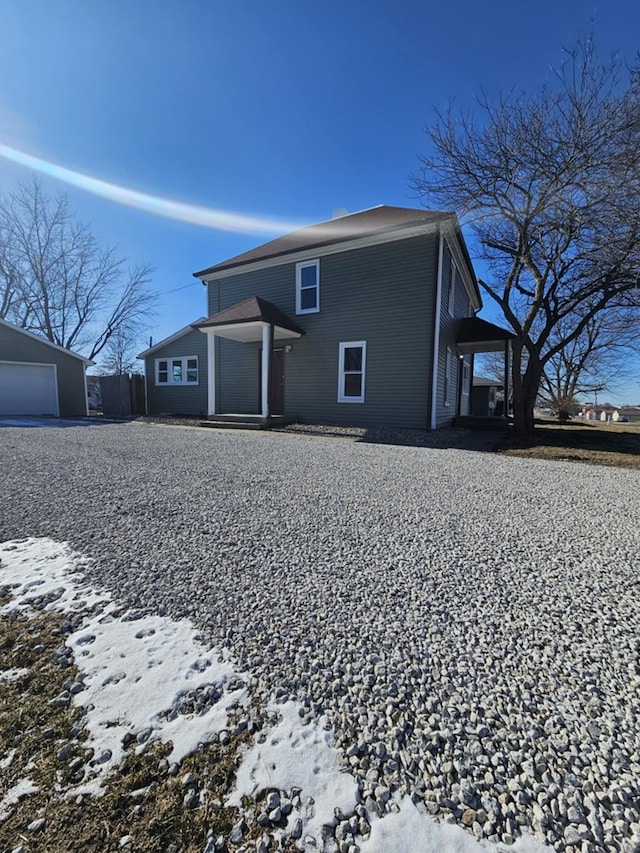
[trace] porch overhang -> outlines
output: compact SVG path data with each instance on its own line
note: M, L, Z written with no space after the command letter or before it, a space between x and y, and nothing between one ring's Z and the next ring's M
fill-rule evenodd
M516 337L513 333L481 318L475 316L462 319L459 324L456 345L459 351L463 353L474 353L504 351L508 343Z
M244 343L260 342L262 346L261 359L261 417L267 421L270 416L270 391L274 341L299 338L304 334L303 330L274 304L257 296L253 296L223 311L192 325L207 335L208 375L208 416L216 415L216 338L221 337Z
M260 342L263 338L263 330L265 326L273 328L273 340L281 340L301 337L304 333L301 328L275 305L259 297L254 296L231 307L194 324L194 328L197 328L204 332L213 333L217 336L241 342Z

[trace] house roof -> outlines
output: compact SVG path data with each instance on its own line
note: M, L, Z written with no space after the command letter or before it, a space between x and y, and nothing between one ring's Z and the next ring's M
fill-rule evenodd
M0 319L0 326L4 326L22 334L42 344L80 360L87 366L96 364L92 360L50 341L46 338L31 331L20 327L4 319Z
M496 379L478 376L474 376L472 383L473 387L490 387L503 388L503 381L497 380Z
M201 317L186 326L143 351L136 356L139 359L143 359L149 355L180 338L186 334L192 332L197 323L207 318Z
M223 326L233 326L252 323L266 323L298 335L305 334L301 328L274 304L258 296L252 296L226 310L196 322L193 326L200 329Z
M302 251L354 240L359 238L403 230L409 227L449 220L457 221L455 214L418 209L380 205L369 209L339 217L317 224L304 227L193 274L199 278L215 273L245 265Z

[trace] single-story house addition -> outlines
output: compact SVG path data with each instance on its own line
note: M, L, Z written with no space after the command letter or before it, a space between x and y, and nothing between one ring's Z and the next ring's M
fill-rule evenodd
M0 416L44 415L66 417L85 417L88 413L86 367L95 363L88 359L0 318Z
M346 425L433 428L450 425L456 416L470 413L473 352L508 349L511 333L475 317L481 306L480 292L456 215L398 207L380 206L306 227L193 274L206 286L208 314L140 354L146 369L148 411L208 416L253 415L267 422L275 418Z

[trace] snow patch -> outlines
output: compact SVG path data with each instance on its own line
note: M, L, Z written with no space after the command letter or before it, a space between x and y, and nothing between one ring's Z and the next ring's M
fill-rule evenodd
M309 814L293 815L289 819L290 825L296 817L301 817L305 826L303 834L310 835L320 842L323 824L334 824L334 809L339 808L346 814L352 813L357 801L357 783L350 773L341 771L339 764L339 751L334 747L333 732L325 716L316 721L304 725L299 714L299 706L292 701L281 705L270 705L267 710L275 712L282 718L267 735L265 742L254 744L245 755L237 773L236 788L228 803L240 807L243 796L254 797L267 788L290 792L293 787L301 788L303 804L311 797L314 801Z
M21 780L6 793L0 802L0 821L4 821L10 814L12 809L22 798L38 791L38 788L29 777Z

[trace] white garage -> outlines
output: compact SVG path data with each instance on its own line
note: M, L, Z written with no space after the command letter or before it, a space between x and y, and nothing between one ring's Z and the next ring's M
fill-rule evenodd
M0 415L59 415L56 364L42 364L11 362L0 362Z

